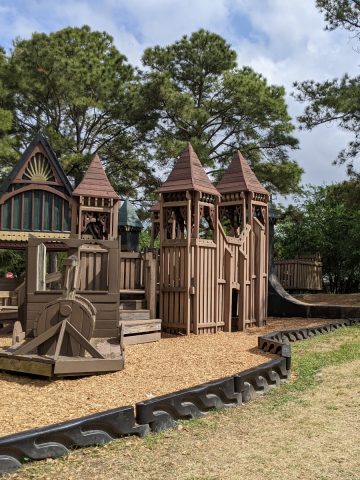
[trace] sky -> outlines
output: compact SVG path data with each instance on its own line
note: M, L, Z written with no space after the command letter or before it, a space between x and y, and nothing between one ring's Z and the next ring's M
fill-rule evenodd
M141 54L146 47L157 45L167 45L201 28L215 32L223 36L237 53L239 66L248 65L265 76L270 83L284 86L290 114L297 126L296 117L302 113L304 106L292 99L293 82L310 79L321 81L341 76L346 72L353 76L359 73L359 54L356 50L356 44L348 32L338 31L330 32L324 30L325 25L322 14L315 8L315 0L93 0L0 0L0 45L10 52L14 38L29 38L34 31L48 33L69 26L89 25L94 30L106 31L111 34L118 49L126 55L131 64L141 66ZM351 137L348 133L340 130L334 125L325 125L310 132L297 130L295 134L300 142L299 150L290 152L291 158L296 160L305 171L302 182L306 184L322 185L340 181L346 178L345 166L333 166L332 162Z

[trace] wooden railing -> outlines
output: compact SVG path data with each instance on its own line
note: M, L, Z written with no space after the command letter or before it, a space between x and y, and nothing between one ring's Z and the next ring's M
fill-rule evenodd
M280 282L285 289L292 290L322 290L322 263L318 260L300 258L302 259L274 261L275 272Z
M18 288L22 281L18 278L13 278L9 279L5 278L0 278L0 306L10 306L17 305L17 292Z
M144 290L148 308L151 314L151 318L156 318L156 295L159 271L158 252L149 252L145 253L133 252L121 252L120 257L120 290ZM105 290L108 282L107 278L107 252L104 250L99 250L95 252L81 252L81 262L80 289L85 290L89 289L89 284L93 289L100 290ZM0 308L6 306L22 306L25 296L25 282L19 283L22 280L16 279L0 279L0 287L2 285L4 290L0 290ZM45 275L45 281L46 287L53 282L61 282L62 276L61 272L55 272Z
M120 252L120 290L131 290L144 289L144 260L142 254L138 252Z

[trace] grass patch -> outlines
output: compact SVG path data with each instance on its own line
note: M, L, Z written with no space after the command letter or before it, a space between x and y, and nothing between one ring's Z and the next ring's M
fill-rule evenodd
M331 333L314 337L308 340L298 342L291 344L292 352L292 372L295 379L283 385L278 389L271 390L268 394L269 401L262 404L266 407L272 409L289 401L301 401L298 394L321 383L321 370L327 367L339 365L360 359L360 327L355 326L343 328Z

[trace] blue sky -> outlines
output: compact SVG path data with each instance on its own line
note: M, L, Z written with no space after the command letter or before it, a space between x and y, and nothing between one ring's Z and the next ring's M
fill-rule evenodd
M200 28L211 30L223 36L237 52L239 65L249 65L266 77L270 83L285 85L290 114L294 117L302 112L303 106L293 100L290 95L294 81L312 79L320 81L339 76L346 72L352 75L358 74L359 55L355 50L356 45L347 32L325 32L322 15L314 8L315 0L94 0L0 0L0 45L9 50L15 37L29 38L34 31L50 32L69 26L90 25L93 29L110 32L119 50L126 55L132 64L141 65L141 53L148 46L168 44ZM305 170L303 183L323 184L345 179L345 168L330 165L349 138L348 134L331 125L316 128L313 132L296 131L300 144L300 150L290 153Z

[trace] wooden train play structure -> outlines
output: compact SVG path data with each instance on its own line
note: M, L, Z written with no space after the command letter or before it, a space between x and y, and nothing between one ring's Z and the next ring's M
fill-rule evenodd
M109 181L98 156L94 157L80 184L73 188L51 148L42 136L37 135L0 189L0 248L25 249L27 260L24 280L18 282L9 297L13 304L0 307L0 323L13 322L13 346L0 351L0 369L43 375L48 377L78 375L115 371L124 368L124 345L160 340L161 331L171 334L204 334L235 331L265 324L267 312L268 258L268 209L269 195L239 151L235 153L229 167L216 187L211 183L192 146L188 145L177 160L168 178L158 190L159 200L151 210L152 224L152 240L159 238L160 248L141 253L136 251L138 234L142 227L130 202L121 202ZM56 266L61 251L61 268Z

